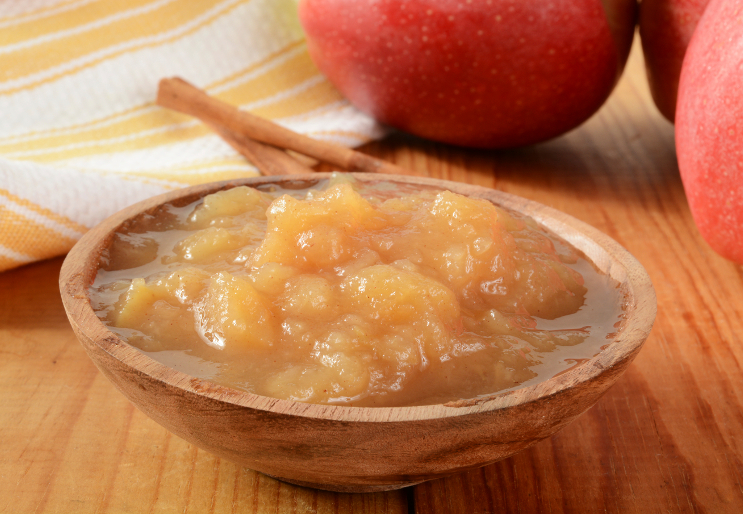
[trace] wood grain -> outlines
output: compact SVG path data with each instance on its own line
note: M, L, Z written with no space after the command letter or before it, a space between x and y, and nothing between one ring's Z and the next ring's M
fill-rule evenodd
M743 513L743 269L715 255L699 237L690 216L676 166L672 126L661 117L650 100L637 40L628 66L615 92L601 111L582 127L552 142L519 150L499 152L469 151L396 135L362 150L430 176L488 186L533 199L564 211L609 234L631 251L648 270L658 295L658 318L649 339L627 372L592 409L554 437L497 464L416 487L411 513L626 512ZM405 491L370 495L348 495L318 492L283 484L197 450L168 433L131 406L97 371L71 333L58 296L56 282L60 259L0 273L0 512L103 512L408 513Z

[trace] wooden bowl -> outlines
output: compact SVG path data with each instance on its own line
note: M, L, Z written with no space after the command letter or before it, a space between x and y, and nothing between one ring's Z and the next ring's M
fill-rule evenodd
M99 320L90 305L88 289L97 274L100 252L109 245L116 230L129 219L146 213L156 215L162 204L186 205L210 193L240 185L315 181L329 175L320 174L256 178L208 184L179 190L138 203L112 216L85 234L65 259L60 278L61 295L73 329L89 356L114 385L145 414L178 436L217 455L290 483L336 491L363 492L395 489L482 466L503 459L555 433L593 405L619 377L635 357L650 332L656 313L655 293L646 271L624 248L603 233L567 215L537 203L490 189L433 179L356 173L360 181L388 181L428 185L487 200L530 216L581 250L598 268L618 281L626 301L624 326L596 357L539 384L481 398L428 406L371 408L320 405L270 398L235 390L184 374L159 363L122 340Z

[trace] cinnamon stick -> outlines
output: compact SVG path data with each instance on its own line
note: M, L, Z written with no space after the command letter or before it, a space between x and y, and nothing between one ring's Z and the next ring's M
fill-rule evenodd
M160 80L156 104L196 117L213 126L220 126L229 131L279 148L292 150L350 171L385 173L404 175L415 175L415 173L385 161L361 153L342 146L313 139L285 128L270 121L234 107L209 95L182 79L175 77Z
M314 172L314 170L298 161L286 152L275 147L258 142L240 134L235 133L217 125L211 124L211 128L216 132L229 144L249 161L256 166L262 175L284 175L310 173Z

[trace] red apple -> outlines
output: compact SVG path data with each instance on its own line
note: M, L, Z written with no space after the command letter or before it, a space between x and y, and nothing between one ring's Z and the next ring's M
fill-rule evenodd
M637 8L635 0L300 0L299 12L311 57L326 76L357 107L385 123L423 137L466 146L493 148L525 145L555 137L581 124L603 104L619 78L631 46Z
M695 28L709 0L642 0L640 5L639 26L648 79L653 99L660 112L670 121L674 122L679 81L683 58Z
M676 117L676 146L681 176L694 219L702 235L712 248L724 257L743 264L743 0L711 0L698 24L686 53L680 79Z

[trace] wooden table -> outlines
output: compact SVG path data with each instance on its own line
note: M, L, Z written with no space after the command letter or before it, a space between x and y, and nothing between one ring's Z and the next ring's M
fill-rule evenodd
M718 257L700 238L688 210L675 159L673 127L660 117L649 96L637 40L624 77L603 109L579 129L544 145L504 152L471 151L439 145L399 135L365 147L365 151L433 176L492 187L542 202L590 223L619 241L647 268L658 294L658 318L649 340L629 370L597 405L557 435L512 458L482 469L400 491L367 495L334 494L291 486L219 459L168 433L129 404L94 367L70 330L57 291L60 258L0 274L0 512L153 512L342 513L649 512L743 512L743 268Z

